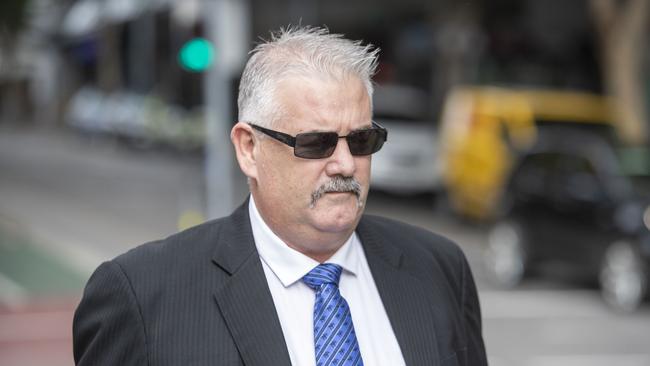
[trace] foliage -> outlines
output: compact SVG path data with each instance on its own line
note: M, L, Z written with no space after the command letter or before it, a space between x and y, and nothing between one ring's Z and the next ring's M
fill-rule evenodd
M14 35L20 31L23 27L25 25L29 0L2 0L0 3L0 35L4 36L7 35L9 36Z

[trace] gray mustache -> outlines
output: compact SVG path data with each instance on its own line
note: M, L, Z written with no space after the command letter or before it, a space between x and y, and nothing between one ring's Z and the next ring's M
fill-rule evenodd
M314 207L316 202L326 193L333 192L353 192L356 196L359 201L361 197L361 184L357 180L352 177L335 176L328 182L319 187L317 190L312 193L311 202L310 207Z

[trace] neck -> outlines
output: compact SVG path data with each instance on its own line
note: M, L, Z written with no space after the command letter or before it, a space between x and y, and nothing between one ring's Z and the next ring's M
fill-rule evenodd
M263 205L259 205L257 201L253 200L258 213L264 224L289 247L321 263L327 260L343 246L354 232L355 225L346 230L329 231L319 230L307 224L293 223L287 223L277 219L277 215L267 213Z
M353 233L354 229L338 232L328 232L316 230L305 226L282 225L281 223L276 222L271 218L269 219L261 213L260 214L264 221L271 230L289 247L321 263L325 262L344 245Z
M330 258L346 243L352 233L350 233L345 236L337 236L330 239L332 240L327 240L321 235L310 241L305 241L304 238L300 238L302 242L288 240L283 237L278 235L286 245L294 249L320 263L327 261ZM314 250L311 248L318 248L318 250Z

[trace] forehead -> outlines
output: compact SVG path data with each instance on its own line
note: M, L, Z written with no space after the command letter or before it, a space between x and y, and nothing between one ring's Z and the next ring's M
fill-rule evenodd
M372 114L370 100L367 90L360 78L351 76L338 79L322 77L296 77L287 78L277 83L275 96L277 105L281 116L278 125L296 132L312 130L350 130L366 126L370 124Z

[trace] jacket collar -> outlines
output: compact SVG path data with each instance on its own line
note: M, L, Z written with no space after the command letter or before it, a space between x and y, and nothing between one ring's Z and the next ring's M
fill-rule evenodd
M244 364L248 366L264 366L268 365L291 366L290 359L279 320L260 260L254 244L248 213L248 200L230 216L223 220L216 237L216 246L211 260L227 274L222 286L214 291L214 296L220 311L238 349Z
M365 251L367 260L385 309L407 365L426 365L434 366L439 364L439 356L433 311L434 305L427 300L433 284L424 284L417 274L418 269L413 265L416 261L401 249L398 243L391 242L382 235L378 233L378 229L389 230L395 229L372 221L367 217L363 217L357 228L358 233Z

